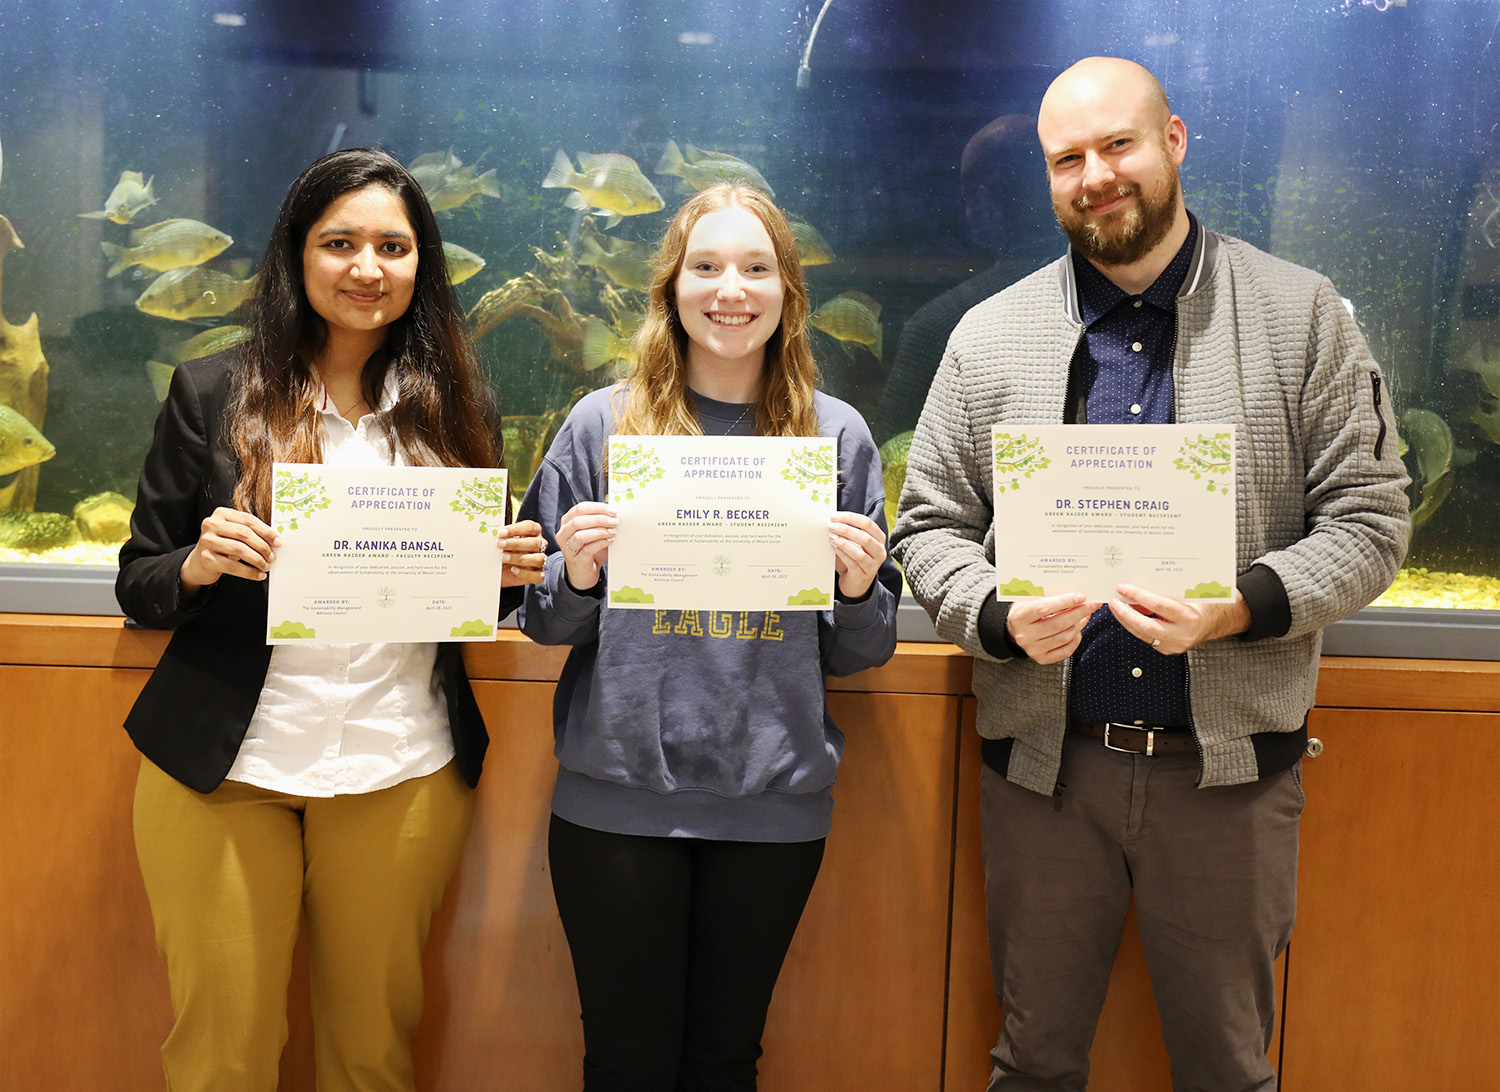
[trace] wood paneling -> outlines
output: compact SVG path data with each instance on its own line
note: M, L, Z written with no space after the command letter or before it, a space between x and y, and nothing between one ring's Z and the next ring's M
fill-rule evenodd
M1321 662L1316 698L1319 707L1491 712L1500 711L1500 662L1346 657L1324 657Z
M980 748L974 725L977 706L974 698L965 698L960 750L958 808L954 873L945 1088L955 1090L983 1089L991 1071L989 1052L999 1035L1001 1011L993 989L987 939L979 815ZM1132 906L1128 916L1090 1056L1090 1092L1134 1092L1171 1088L1170 1064L1163 1042ZM1286 974L1284 959L1278 963L1278 977ZM1276 1034L1270 1056L1276 1062Z
M134 850L130 811L140 759L119 724L147 678L147 671L0 666L0 858L0 1075L0 1086L10 1089L145 1090L164 1085L158 1050L171 1026L170 1001L162 962L156 950L147 901Z
M835 795L835 813L824 864L776 989L765 1038L760 1087L764 1090L935 1090L940 1088L949 884L959 701L953 697L847 693L830 695L830 711L848 738Z
M1298 918L1288 988L1282 1089L1288 1092L1335 1089L1357 1092L1500 1089L1500 796L1494 785L1500 765L1500 717L1476 714L1322 710L1313 713L1312 731L1325 742L1325 753L1303 767L1308 804L1302 823Z

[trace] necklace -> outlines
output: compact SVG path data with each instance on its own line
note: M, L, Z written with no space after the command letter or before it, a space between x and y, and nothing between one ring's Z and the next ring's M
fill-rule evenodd
M754 403L746 404L740 415L721 435L728 436L745 420L750 410L754 407Z

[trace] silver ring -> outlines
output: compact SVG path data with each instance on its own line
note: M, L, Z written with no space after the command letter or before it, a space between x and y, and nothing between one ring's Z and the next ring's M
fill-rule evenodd
M1159 647L1161 643L1161 638L1155 638L1151 643L1153 648Z

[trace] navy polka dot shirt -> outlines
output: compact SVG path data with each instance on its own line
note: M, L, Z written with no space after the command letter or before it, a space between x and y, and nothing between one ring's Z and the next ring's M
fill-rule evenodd
M1126 294L1075 251L1072 259L1086 333L1087 359L1080 362L1088 423L1098 424L1162 424L1174 421L1172 359L1176 336L1176 299L1190 265L1199 227L1189 214L1189 235L1176 256L1155 282L1137 297ZM1069 713L1076 720L1190 727L1187 657L1162 655L1119 625L1107 607L1101 607L1086 625L1070 676Z

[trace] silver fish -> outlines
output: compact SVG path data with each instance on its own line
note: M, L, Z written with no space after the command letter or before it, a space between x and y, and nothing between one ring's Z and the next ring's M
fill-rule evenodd
M106 219L119 224L129 224L135 215L157 203L153 190L154 176L149 180L145 180L141 172L127 170L122 172L120 179L105 201L103 210L81 214L81 218Z

